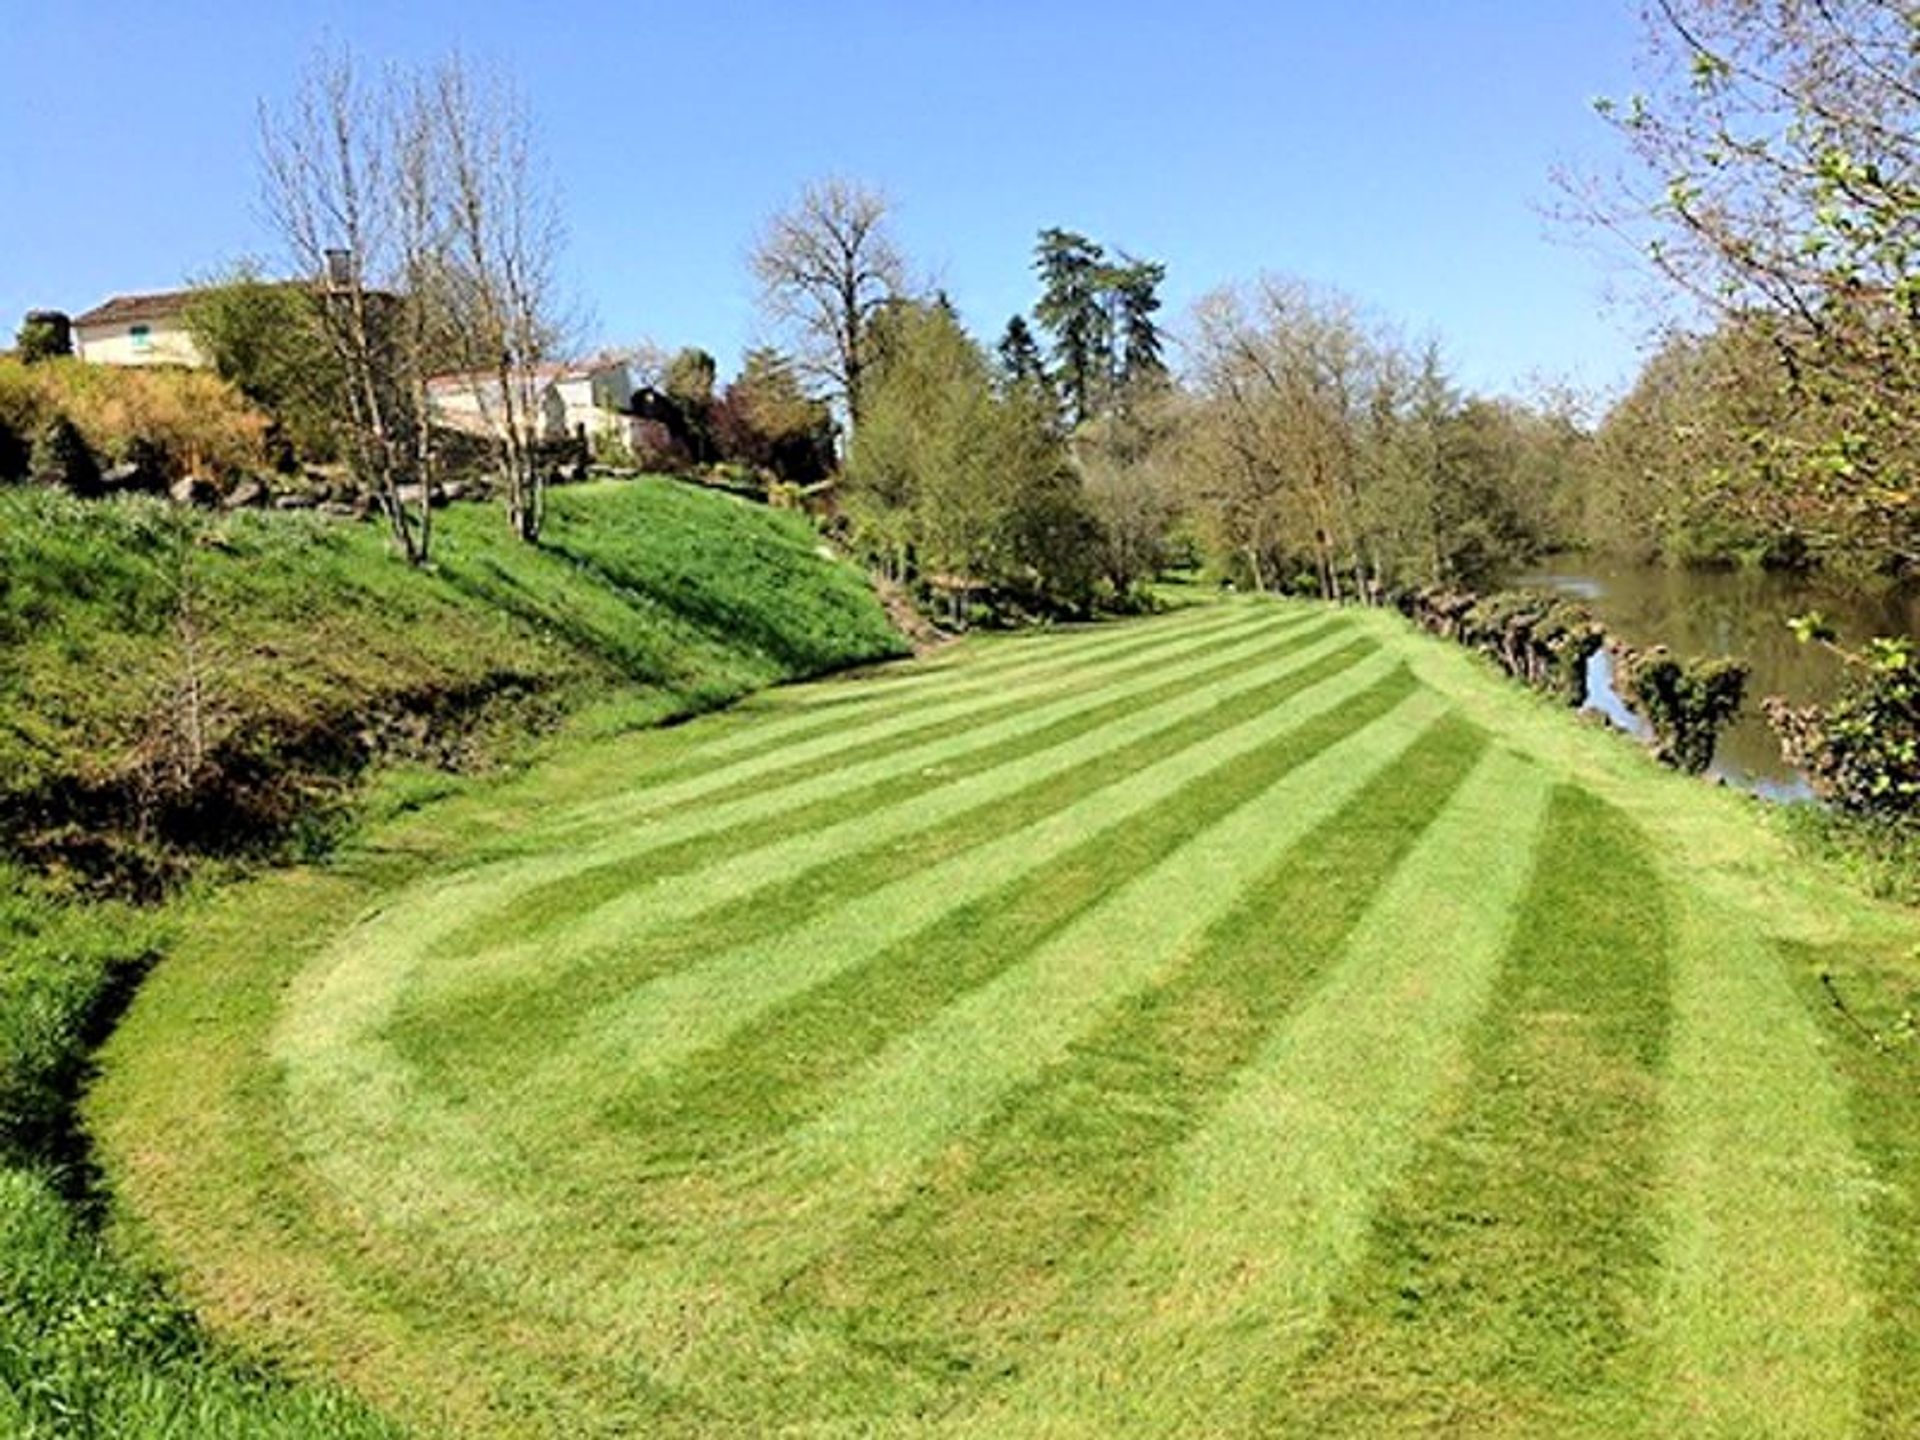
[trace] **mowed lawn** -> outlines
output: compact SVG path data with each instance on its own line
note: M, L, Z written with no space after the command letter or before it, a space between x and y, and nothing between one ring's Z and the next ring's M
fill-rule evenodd
M331 865L272 876L207 903L110 1044L89 1109L130 1244L160 1258L216 1331L302 1371L337 1374L424 1435L1920 1435L1920 1061L1911 1037L1920 925L1797 865L1754 801L1679 778L1387 616L1240 600L1122 625L966 644L919 665L783 691L677 729L579 744L514 777L388 818Z

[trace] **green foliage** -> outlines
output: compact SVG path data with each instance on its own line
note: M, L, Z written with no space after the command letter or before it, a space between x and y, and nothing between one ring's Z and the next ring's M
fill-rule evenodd
M271 416L300 459L324 463L339 458L338 434L346 403L343 370L324 334L315 291L303 284L269 282L255 266L242 265L226 276L197 289L184 316L197 347L208 357L216 373Z
M966 597L977 596L1002 609L1083 612L1092 601L1100 538L1041 397L1027 391L1001 391L985 354L943 306L895 304L875 321L876 356L846 473L856 540L897 580L916 577L947 599L955 623L966 624Z
M1050 227L1039 234L1033 265L1043 285L1034 316L1053 338L1054 376L1064 408L1075 426L1113 408L1126 406L1134 394L1158 384L1165 376L1162 338L1154 317L1160 306L1158 290L1165 277L1165 265L1124 256L1111 260L1102 246L1078 233ZM1018 335L1009 327L1008 339L1016 353L1003 356L1012 374L1032 369Z
M710 353L696 347L687 347L679 351L668 361L660 386L667 396L689 408L703 407L713 401L718 364Z
M1653 727L1655 755L1660 761L1689 774L1702 774L1711 763L1719 731L1737 714L1745 694L1749 668L1743 662L1722 658L1685 662L1658 646L1644 650L1620 649L1618 672L1622 696Z
M18 357L23 363L32 364L73 354L70 320L63 313L39 311L28 314L17 332L15 349Z
M1908 637L1872 639L1857 653L1839 650L1831 628L1818 613L1797 618L1793 627L1803 640L1825 642L1848 662L1848 678L1839 698L1827 706L1794 707L1775 697L1766 702L1767 717L1781 738L1786 757L1806 773L1817 794L1852 816L1869 817L1885 826L1920 826L1920 645Z
M76 425L66 415L58 415L44 427L35 441L29 463L30 474L39 483L60 488L79 498L95 498L102 492L101 471L97 460Z

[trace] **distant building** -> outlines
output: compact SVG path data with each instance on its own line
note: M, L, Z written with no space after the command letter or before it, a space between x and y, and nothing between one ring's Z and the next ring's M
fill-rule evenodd
M208 363L188 332L184 315L194 291L183 290L113 297L73 319L74 354L90 363L124 366L175 365L201 367Z
M609 435L629 444L634 421L629 413L635 389L627 364L617 361L591 361L578 363L542 365L533 372L538 413L536 439L555 442L583 433L590 439ZM482 437L493 437L504 420L499 377L485 371L435 376L427 384L428 410L433 423L439 427Z

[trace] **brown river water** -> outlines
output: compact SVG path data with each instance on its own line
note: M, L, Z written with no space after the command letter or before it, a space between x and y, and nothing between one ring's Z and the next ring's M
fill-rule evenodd
M1823 647L1798 643L1786 625L1790 617L1816 609L1838 628L1843 642L1853 646L1871 634L1920 636L1920 586L1865 588L1830 579L1773 572L1681 569L1581 555L1559 555L1512 577L1511 583L1557 590L1585 600L1611 633L1636 647L1663 643L1682 656L1730 655L1751 665L1747 704L1720 741L1713 772L1733 783L1776 798L1802 798L1808 793L1803 780L1784 760L1758 705L1764 697L1778 694L1800 703L1831 700L1842 684L1844 665ZM1638 726L1612 689L1610 667L1604 651L1589 670L1591 706L1631 729Z

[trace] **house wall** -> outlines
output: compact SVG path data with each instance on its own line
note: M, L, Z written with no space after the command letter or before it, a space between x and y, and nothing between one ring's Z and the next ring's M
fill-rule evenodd
M165 364L204 367L207 362L179 317L159 317L151 320L75 327L74 338L77 357L91 363L124 366L143 366ZM134 333L141 326L146 330L143 338Z

